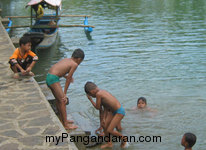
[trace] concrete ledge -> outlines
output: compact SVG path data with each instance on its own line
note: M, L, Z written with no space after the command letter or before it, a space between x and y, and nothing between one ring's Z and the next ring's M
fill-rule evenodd
M65 140L56 145L56 139L52 142L46 142L46 136L60 136L64 133L67 133L47 101L40 88L36 81L31 77L25 77L18 80L12 78L13 73L9 68L8 60L11 55L15 49L10 39L1 22L0 23L0 86L0 145L0 149L17 150L15 149L24 150L54 150L59 149L64 150L72 149L76 150L77 148L74 143L69 142L69 137Z

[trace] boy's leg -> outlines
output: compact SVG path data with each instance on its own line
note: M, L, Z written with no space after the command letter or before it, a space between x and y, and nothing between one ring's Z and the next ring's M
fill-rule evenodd
M117 113L115 116L114 115L111 121L106 129L106 133L104 134L108 135L110 134L117 137L120 137L122 141L122 147L125 147L123 146L127 143L123 141L123 135L119 132L114 130L115 126L116 128L122 119L123 119L124 115L120 114ZM112 145L111 141L106 144L101 146L101 148L111 147Z
M32 63L26 63L25 66L27 67L21 67L26 70L31 64ZM26 74L26 75L30 76L34 76L34 73L31 71Z
M104 130L105 136L110 136L111 133L108 132L108 129L114 117L113 114L114 113L108 112L107 117L105 119L105 123L103 127L104 127ZM109 142L101 146L102 150L104 148L111 148L113 145L111 141L109 141Z
M9 67L11 68L11 69L14 73L13 78L18 79L19 77L18 71L16 66L14 65Z
M122 131L121 120L120 122L117 126L116 128L120 133Z
M58 111L60 116L60 120L62 121L63 126L67 129L73 129L77 128L77 126L69 125L68 124L67 120L66 105L64 101L63 102L64 93L59 82L57 82L55 83L51 85L50 84L50 88L54 96L57 100L56 104L57 106Z

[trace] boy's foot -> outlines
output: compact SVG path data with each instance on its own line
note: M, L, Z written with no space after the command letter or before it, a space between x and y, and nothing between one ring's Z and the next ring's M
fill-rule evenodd
M113 144L112 143L108 143L106 144L105 144L100 147L101 149L108 148L112 148L113 146Z
M34 73L30 71L28 74L30 76L34 76Z
M125 148L129 147L129 143L128 142L124 142L121 144L121 148Z
M66 122L69 124L73 124L75 122L72 120L67 120Z
M98 135L98 136L102 136L103 137L104 136L104 132L100 132Z
M99 136L104 136L104 132L101 130L96 131L94 132Z
M20 77L18 73L14 73L13 78L15 79L19 79L19 77Z
M96 132L94 133L99 134L101 131L102 133L103 128L101 127L100 127L94 131Z
M68 125L63 127L66 129L69 130L77 129L79 127L75 125Z

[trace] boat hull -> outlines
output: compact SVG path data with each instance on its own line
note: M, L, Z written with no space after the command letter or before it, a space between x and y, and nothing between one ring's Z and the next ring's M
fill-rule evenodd
M58 32L58 27L56 28L51 26L59 25L58 24L59 19L57 22L52 21L55 19L47 16L44 16L44 17L36 21L32 28L30 29L28 33L31 35L31 39L33 38L34 39L40 42L33 42L35 49L47 49L51 47L55 42L57 38ZM34 38L32 36L32 35L36 35L34 34L42 34L43 36L43 39L41 40L38 40L38 36L37 36ZM39 39L41 39L42 37L42 36L39 36ZM48 26L46 27L40 27L42 26ZM50 26L52 27L49 27Z
M43 49L50 48L55 42L58 35L58 28L57 31L55 33L51 34L44 34L44 38L40 44L38 44L37 48L39 49Z

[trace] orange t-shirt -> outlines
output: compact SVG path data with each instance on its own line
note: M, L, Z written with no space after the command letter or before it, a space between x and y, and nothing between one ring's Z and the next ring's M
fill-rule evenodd
M24 56L21 56L20 51L17 47L13 54L10 58L11 59L21 60L25 59L29 56L33 57L34 62L36 60L38 60L38 58L36 54L30 50L25 53Z

